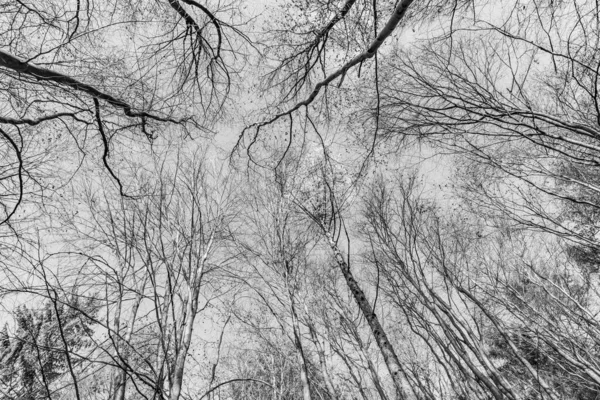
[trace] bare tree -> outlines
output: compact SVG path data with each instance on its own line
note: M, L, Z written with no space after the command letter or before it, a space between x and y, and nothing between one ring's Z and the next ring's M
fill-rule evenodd
M178 399L182 393L187 359L194 336L196 316L208 307L219 292L218 276L231 257L225 251L231 239L230 226L236 215L236 200L232 191L233 182L222 167L204 160L206 153L196 152L190 155L170 154L153 160L153 166L139 178L146 194L144 198L134 201L121 198L116 201L93 193L98 189L93 187L86 197L87 208L72 221L78 238L73 244L83 254L105 254L106 262L93 272L93 282L105 288L106 319L104 326L107 336L103 349L115 367L111 396L115 399L127 398L126 381L131 381L136 391L141 391L139 385L147 386L141 393L153 392L160 398Z
M302 386L302 395L304 400L314 399L318 391L310 371L312 350L308 347L307 331L314 333L315 326L304 328L307 324L304 317L308 293L307 286L307 278L311 273L311 255L318 239L311 224L307 224L305 218L297 212L291 193L297 188L297 183L292 176L281 176L274 182L271 177L260 176L257 172L247 196L248 209L245 218L247 225L247 232L238 241L245 257L253 268L244 279L260 302L264 302L273 315L276 322L292 343L296 351ZM321 371L325 376L328 372ZM330 391L328 396L334 396Z
M597 207L597 185L592 176L597 167L598 109L598 63L595 43L599 42L598 27L598 4L585 1L572 4L537 1L526 5L511 3L501 13L490 15L487 5L472 13L458 13L452 35L411 48L411 52L399 52L398 62L390 63L381 101L382 139L421 139L439 148L463 155L461 163L477 173L463 175L461 184L477 204L496 214L511 214L519 223L568 237L576 242L596 246L592 234L583 227L581 217L570 218L551 211L555 207L593 214ZM513 192L511 198L501 195L507 191ZM528 20L527 30L520 23Z
M590 322L574 315L592 312L594 292L588 290L583 276L576 278L567 256L542 247L552 239L507 227L504 232L489 232L485 236L450 218L442 219L433 203L420 199L414 181L395 187L379 183L367 201L366 214L370 227L368 232L373 244L372 261L380 267L384 278L383 292L393 306L401 310L415 335L423 341L437 359L439 372L446 375L433 393L418 370L411 370L412 385L426 397L435 399L442 389L466 397L522 398L529 395L552 399L586 396L597 391L595 380L595 367L586 360L593 358L593 351L581 352L582 346L592 346L594 334ZM571 282L560 281L561 274L568 274L574 278ZM570 377L563 380L564 373Z
M96 160L110 173L122 194L128 194L112 160L127 140L138 141L140 132L143 140L152 140L164 126L180 127L188 134L190 127L200 132L210 126L216 114L220 113L229 94L231 75L238 72L236 56L243 49L249 38L238 29L243 18L235 2L204 5L192 0L168 0L143 4L73 0L35 4L28 1L3 1L0 36L0 70L3 75L0 122L1 154L5 155L0 170L3 215L0 222L7 222L19 207L26 193L53 189L38 176L46 169L65 165L55 160L61 153L53 143L58 141L72 153L80 151L83 158L88 152L96 155ZM76 165L65 169L64 174L75 173ZM91 137L98 138L92 148L88 142Z
M324 157L319 153L315 153L308 157L285 157L279 162L275 171L275 182L282 187L292 187L288 195L296 206L298 211L311 221L318 234L319 239L330 251L345 281L347 287L366 321L382 355L385 363L395 385L397 396L405 399L404 385L403 381L406 377L406 373L387 334L373 308L363 289L356 279L350 267L350 256L345 256L340 247L340 238L344 233L348 239L348 249L350 249L348 233L344 224L343 213L352 185L342 169L338 169L329 160L326 152ZM306 155L306 147L300 152Z

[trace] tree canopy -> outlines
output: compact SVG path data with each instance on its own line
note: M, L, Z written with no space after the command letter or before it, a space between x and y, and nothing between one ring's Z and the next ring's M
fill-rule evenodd
M600 5L592 0L452 0L343 0L195 1L0 0L0 399L206 399L399 400L426 399L591 400L600 397L600 211L600 52Z

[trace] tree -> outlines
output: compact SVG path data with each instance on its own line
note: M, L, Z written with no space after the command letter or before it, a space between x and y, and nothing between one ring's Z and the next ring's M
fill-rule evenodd
M3 163L0 167L1 196L3 213L0 222L5 223L14 215L27 193L42 193L69 180L51 170L60 166L61 174L74 174L79 160L68 166L61 160L60 151L81 152L81 158L90 151L116 182L122 194L129 194L120 179L111 160L129 140L137 141L141 132L143 140L152 140L164 126L179 126L185 131L191 128L200 131L210 126L214 115L221 111L228 97L232 76L238 72L237 57L248 39L238 28L241 17L235 2L204 5L192 0L165 0L159 2L139 4L114 2L74 1L35 4L28 1L3 1L2 28L0 32L0 69L4 75L0 134ZM89 144L88 136L98 138ZM49 177L58 181L48 182Z
M273 66L266 76L266 88L275 90L275 102L270 102L263 120L247 125L240 135L233 151L245 149L250 161L257 162L262 152L253 153L253 148L263 141L264 131L270 128L278 132L283 121L288 126L284 128L287 144L280 147L288 149L295 137L294 124L306 124L309 120L321 142L324 137L312 120L323 114L326 121L330 119L329 102L339 95L332 85L339 78L337 89L341 88L347 75L352 75L354 69L358 69L356 78L360 79L364 64L374 58L374 84L379 97L379 84L377 56L385 42L390 40L393 34L397 34L405 20L425 21L434 13L453 13L470 2L455 1L449 8L446 2L425 1L413 6L413 0L406 0L394 2L364 2L349 0L343 2L317 2L295 1L285 9L285 26L276 26L272 33L277 39L268 48L266 61L274 61ZM347 25L355 26L356 35L348 35ZM380 27L380 15L386 15L385 23ZM360 92L359 85L352 87L351 91ZM369 149L367 159L373 155L373 149ZM374 125L377 132L379 123L377 117ZM358 102L359 94L351 100ZM289 20L293 20L291 27L287 24ZM309 129L304 128L304 137ZM348 49L359 49L355 53ZM352 102L345 102L347 107ZM320 101L316 101L322 93Z
M432 1L286 0L256 19L244 2L161 0L147 3L76 1L35 3L21 0L1 3L0 56L0 170L0 307L16 317L0 334L0 379L4 398L208 399L235 398L335 399L592 400L600 393L598 299L598 143L600 119L598 88L599 8L594 1ZM209 142L214 132L220 146L233 136L228 166ZM429 158L414 175L409 158ZM32 304L43 299L41 311Z
M477 179L463 177L465 189L470 193L482 193L473 199L488 204L490 209L497 208L499 213L508 213L508 200L501 192L511 191L514 195L509 207L519 210L511 214L521 223L550 231L575 241L591 244L595 242L578 222L549 211L554 203L572 210L586 208L585 213L594 213L596 185L590 178L597 167L596 155L599 117L597 108L598 74L594 43L599 39L597 30L587 30L587 26L597 26L598 5L592 2L558 3L541 1L524 5L513 3L500 16L489 16L485 6L473 15L458 13L450 36L423 44L399 55L401 61L390 66L382 100L382 126L388 138L420 138L434 145L464 155L470 160L469 169L477 168ZM530 21L526 31L519 23L524 20ZM503 200L494 201L496 195Z
M286 158L286 153L277 165L275 172L275 182L293 202L299 211L313 223L321 239L330 250L337 266L345 280L346 284L369 327L383 356L385 363L395 385L398 398L405 398L402 379L407 376L393 346L390 342L383 327L363 289L356 279L350 267L350 258L344 256L340 249L339 240L345 229L343 214L345 201L344 195L348 196L352 187L349 183L349 177L345 175L343 169L335 167L330 161L326 149L323 155L317 155L313 158ZM290 171L300 171L294 174ZM306 147L301 150L306 152Z
M441 23L440 28L448 33L399 52L398 62L388 64L381 105L382 134L382 144L399 143L408 147L415 142L432 146L435 151L451 151L459 173L456 184L463 207L459 210L467 220L478 221L477 234L469 236L482 245L481 255L491 248L521 248L516 245L520 239L535 248L549 249L537 254L540 259L553 259L544 266L532 257L505 253L489 266L489 283L474 286L489 293L485 300L458 281L461 293L480 310L491 325L486 332L504 344L494 343L492 354L504 363L498 372L523 388L537 385L537 396L585 397L596 392L595 369L587 360L594 358L594 340L587 334L595 329L573 319L575 315L586 314L596 308L595 277L597 185L595 180L598 127L598 62L595 49L598 34L597 25L598 5L592 2L561 3L537 1L524 4L514 2L493 14L485 4L469 13L457 12L452 25ZM584 384L571 368L584 368ZM575 355L562 346L567 342L570 349L586 349ZM472 217L474 212L486 217L487 221ZM551 364L560 368L560 373L552 370ZM521 313L518 307L524 307L529 311ZM484 245L484 238L495 238ZM512 317L501 316L500 309ZM508 255L512 261L501 260Z
M381 269L383 280L382 291L394 307L398 307L417 338L429 348L444 377L434 392L430 391L418 369L410 371L413 385L427 397L436 398L443 389L453 396L508 398L594 398L598 390L595 367L590 362L595 356L595 323L583 316L591 312L590 293L582 276L576 274L565 255L542 247L551 241L550 237L512 228L506 224L504 233L492 230L483 235L476 230L485 229L481 224L472 228L464 222L441 216L437 207L421 197L413 179L395 186L379 182L367 200L365 213L369 226L367 233L372 242L372 261Z
M318 391L319 396L333 397L331 384L324 391L319 389L313 379L328 375L327 366L320 362L321 372L314 366L314 371L310 371L312 355L308 345L305 312L310 292L307 288L307 280L313 267L312 254L318 238L311 224L307 222L303 215L298 213L293 200L293 194L297 188L298 183L291 175L278 175L273 182L273 176L262 176L259 171L254 174L253 181L256 185L248 191L247 198L249 205L245 219L247 223L247 231L238 240L244 257L253 268L244 279L244 282L273 315L283 334L292 342L296 352L299 365L303 400L315 399ZM307 328L314 336L316 327L313 325Z
M206 153L198 152L183 154L177 150L154 159L137 172L140 186L146 197L135 201L121 198L99 197L94 184L82 192L84 205L72 219L71 237L67 237L73 252L103 260L90 266L88 285L105 287L102 302L107 311L103 323L106 339L101 345L105 364L113 367L111 397L120 400L128 397L129 390L144 396L156 396L176 400L182 395L187 361L198 315L209 307L224 289L218 279L231 258L227 250L232 238L232 224L236 216L237 199L232 190L234 183L233 176L227 176L223 167L205 160Z
M94 320L84 317L81 312L94 317L98 311L98 305L94 297L82 298L74 292L65 302L58 303L53 299L45 302L42 308L33 309L22 306L16 309L14 315L15 324L11 335L7 325L3 327L0 357L2 366L0 370L0 387L3 398L35 399L44 397L49 398L60 396L65 392L65 385L68 392L78 394L77 390L69 391L69 369L81 370L80 365L85 362L85 351L94 345L92 339Z

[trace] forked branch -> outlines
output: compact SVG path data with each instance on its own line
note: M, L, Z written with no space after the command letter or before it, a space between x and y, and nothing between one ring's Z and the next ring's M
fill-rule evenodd
M396 29L406 13L413 0L401 0L395 9L385 26L379 33L366 50L358 55L321 81L315 85L314 89L306 99L297 103L287 110L278 114L267 120L247 126L240 135L234 149L234 153L239 147L243 139L250 130L254 130L254 134L252 140L253 144L256 140L261 128L272 124L282 118L290 115L304 106L307 107L314 101L320 92L338 78L343 78L350 69L375 56L376 53L383 43L392 33Z

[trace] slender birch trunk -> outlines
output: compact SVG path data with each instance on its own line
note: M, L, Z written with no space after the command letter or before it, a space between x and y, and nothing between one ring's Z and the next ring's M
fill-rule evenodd
M137 316L137 312L139 308L142 299L142 295L138 295L132 307L131 314L128 323L127 330L123 338L126 348L124 352L120 357L122 358L124 362L128 362L129 351L128 347L132 336L135 322ZM126 371L126 366L124 366L118 374L115 381L115 386L116 386L114 398L116 400L125 400L127 374Z
M183 375L185 367L185 363L191 342L193 330L193 326L197 310L199 288L190 288L190 293L188 301L184 323L184 332L181 341L181 345L175 361L171 383L169 399L172 400L178 400L181 394Z
M296 310L294 297L292 289L290 287L289 282L286 282L290 303L294 341L300 367L300 375L303 392L303 400L312 400L312 396L309 378L308 375L308 369L300 333L300 327Z
M349 266L329 231L324 232L330 247L334 253L337 265L338 265L355 300L367 322L379 348L383 356L387 368L393 380L397 393L398 398L403 400L407 398L403 388L402 377L405 373L392 345L391 344L370 303L358 283L353 276Z
M172 373L169 400L178 400L181 394L183 377L186 359L192 339L193 327L198 309L198 302L202 280L207 259L213 243L215 232L213 231L210 236L204 252L199 259L199 261L189 279L190 283L189 292L183 326L184 331L180 341L180 346Z

